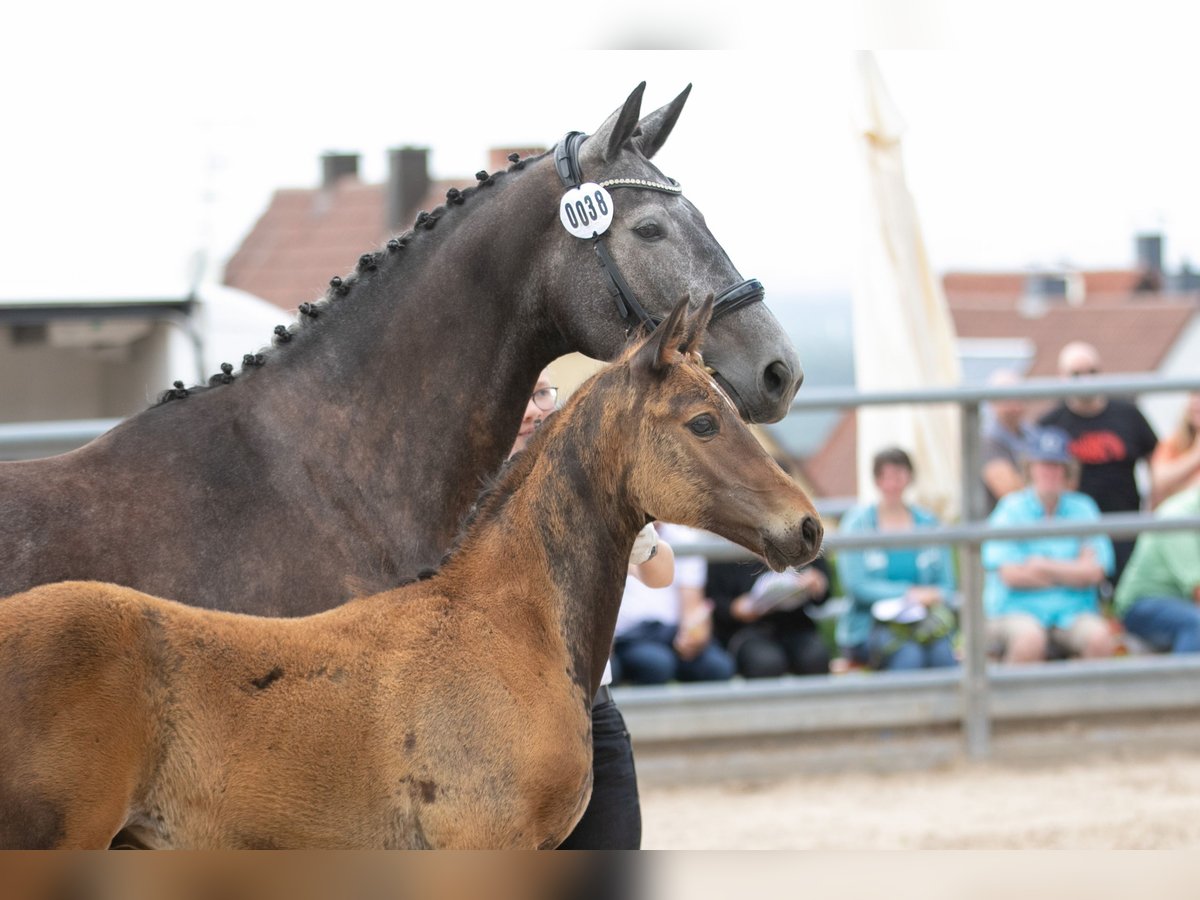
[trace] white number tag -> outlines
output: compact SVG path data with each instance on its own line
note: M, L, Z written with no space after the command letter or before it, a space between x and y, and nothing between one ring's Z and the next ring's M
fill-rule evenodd
M613 207L611 195L605 188L595 183L586 183L565 192L560 202L560 218L567 231L577 238L588 239L605 233L610 226L613 218Z

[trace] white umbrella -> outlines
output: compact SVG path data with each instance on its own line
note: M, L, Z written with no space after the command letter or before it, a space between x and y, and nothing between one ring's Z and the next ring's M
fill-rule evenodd
M859 390L896 390L956 385L961 381L953 324L937 275L932 271L921 233L915 203L906 181L900 142L904 126L888 94L872 52L860 52L857 62L861 101L854 124L863 159L862 238L861 264L856 273L853 301L856 381ZM917 469L916 500L948 519L960 511L961 452L959 411L956 406L860 407L857 425L858 487L863 500L875 494L870 464L875 453L886 446L899 446L909 452Z

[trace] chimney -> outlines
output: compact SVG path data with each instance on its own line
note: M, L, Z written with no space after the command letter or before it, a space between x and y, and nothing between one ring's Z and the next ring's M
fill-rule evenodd
M359 155L355 153L338 153L330 152L322 155L321 159L322 165L322 189L330 190L341 177L350 177L357 178L358 173Z
M1161 234L1154 231L1136 234L1136 258L1140 276L1134 291L1141 293L1162 291L1164 282L1163 259L1163 238Z
M389 176L387 185L386 220L385 225L389 231L401 231L410 226L419 205L428 192L432 182L428 173L428 148L403 147L389 150Z

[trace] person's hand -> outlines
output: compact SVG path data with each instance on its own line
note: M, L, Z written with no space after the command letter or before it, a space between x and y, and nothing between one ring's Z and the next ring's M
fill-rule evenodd
M749 623L756 621L761 617L761 613L755 610L751 596L748 594L743 594L735 599L732 603L730 609L731 616L736 620Z
M677 654L684 660L691 660L701 652L711 639L712 635L711 600L693 609L680 623L673 645Z
M939 587L931 586L914 586L906 592L907 598L912 602L918 603L928 608L942 602L942 593Z
M655 556L658 548L658 535L652 523L642 528L637 534L629 560L629 565L639 565L648 561Z
M797 585L804 593L805 601L823 594L828 588L828 581L824 574L818 569L813 567L808 567L794 574Z

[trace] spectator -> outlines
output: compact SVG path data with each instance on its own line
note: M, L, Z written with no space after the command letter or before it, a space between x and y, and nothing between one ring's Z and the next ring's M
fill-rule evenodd
M1100 616L1098 588L1113 568L1113 547L1107 536L1080 537L1056 535L1030 539L985 541L981 559L987 574L984 595L989 643L1005 662L1020 663L1045 660L1050 652L1069 656L1110 657L1116 648L1108 623ZM1035 429L1025 455L1028 488L1001 498L988 523L997 526L1013 526L1050 521L1096 521L1100 512L1092 498L1067 489L1076 464L1070 452L1070 435L1058 428Z
M983 428L981 450L981 475L988 501L986 512L990 515L999 498L1024 487L1024 479L1021 472L1021 451L1029 436L1029 426L1025 419L1026 403L1019 399L998 399L987 404L992 417ZM988 385L996 387L1017 385L1021 379L1018 373L1010 369L998 369L988 378Z
M1156 447L1158 437L1134 403L1124 400L1093 395L1071 398L1044 415L1039 424L1063 429L1071 438L1070 451L1081 465L1078 490L1092 498L1103 513L1137 511L1142 506L1134 472L1137 461L1149 457ZM1058 362L1059 372L1063 377L1084 378L1098 374L1100 370L1100 357L1093 345L1072 341L1061 350ZM1132 551L1133 540L1114 541L1115 559L1114 580L1118 579Z
M1200 547L1200 533L1192 529L1166 532L1145 532L1138 537L1133 554L1116 590L1115 609L1129 632L1145 641L1156 650L1186 653L1200 651ZM1156 513L1163 518L1200 516L1200 486L1194 486L1177 493L1162 503Z
M706 592L714 604L714 628L717 638L735 660L737 672L747 678L777 677L789 672L801 675L829 673L829 649L808 612L829 598L829 569L824 557L818 557L813 563L797 572L771 573L759 562L730 562L709 564Z
M917 548L844 552L838 556L842 584L852 603L837 625L838 642L851 659L877 669L894 670L952 666L958 663L953 652L954 615L949 608L956 587L949 549L943 545ZM891 448L875 454L872 473L881 498L878 503L854 508L843 518L841 530L846 533L879 532L903 532L938 524L933 513L904 502L903 495L915 476L912 461L903 449Z
M513 446L509 455L524 449L531 437L547 416L556 409L558 392L557 387L552 386L549 371L547 368L540 373L528 402Z
M712 638L712 604L703 596L708 564L703 557L675 557L675 579L671 587L649 588L636 578L628 577L616 625L612 665L614 683L623 680L638 684L662 684L672 680L689 681L727 681L734 673L734 661ZM701 534L689 528L662 523L658 526L660 537L668 543L693 540Z
M1200 429L1200 391L1193 391L1189 395L1184 411L1178 426L1172 434L1158 444L1151 458L1152 505L1156 506L1175 493L1186 488L1200 486L1200 443L1197 439L1197 434Z

